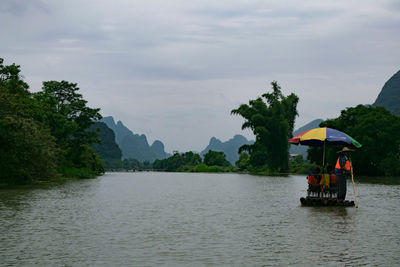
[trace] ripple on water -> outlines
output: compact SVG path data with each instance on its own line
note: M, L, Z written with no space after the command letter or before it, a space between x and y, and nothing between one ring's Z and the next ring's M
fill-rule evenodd
M304 207L299 206L299 198L305 194L305 177L295 176L282 178L229 174L136 173L112 173L94 180L76 181L45 189L0 190L0 260L5 265L93 266L102 265L152 266L157 265L249 265L358 266L369 265L392 266L399 263L400 185L357 184L360 208ZM349 190L349 198L353 197Z

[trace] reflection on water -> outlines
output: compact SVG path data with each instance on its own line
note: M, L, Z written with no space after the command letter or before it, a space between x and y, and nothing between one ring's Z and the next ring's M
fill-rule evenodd
M306 182L304 176L276 177L265 177L231 174L134 173L112 173L94 180L72 181L60 186L37 189L22 189L0 190L0 263L7 265L91 266L104 265L152 266L159 265L289 265L354 266L369 265L392 266L399 262L400 186L362 183L356 185L359 196L359 208L331 207L301 207L298 199L306 194ZM352 191L348 190L348 199L354 199Z
M400 177L362 177L358 178L355 178L356 182L359 183L375 184L390 185L400 185Z

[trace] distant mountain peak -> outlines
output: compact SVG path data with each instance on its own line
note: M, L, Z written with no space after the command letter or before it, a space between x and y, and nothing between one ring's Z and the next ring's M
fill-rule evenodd
M221 140L217 139L216 137L212 137L209 142L210 145L218 145L222 143Z
M135 134L128 128L124 125L122 121L118 120L116 124L112 116L104 117L101 121L107 124L107 126L113 130L115 134L115 138L117 143L121 149L123 159L129 158L133 158L142 161L152 161L156 159L163 159L169 155L164 151L164 146L161 141L157 140L159 142L154 142L152 146L149 146L146 135L142 134Z
M155 140L152 145L153 146L159 146L163 148L164 148L164 144L159 140Z
M112 125L115 126L115 122L113 117L111 116L108 116L104 117L100 120L105 123L106 123L106 125L110 128L112 128L108 125Z
M400 116L400 71L399 71L393 75L384 85L375 102L372 106L382 106L384 107L395 115Z
M204 155L210 150L221 152L225 152L226 158L233 166L239 157L238 150L242 145L247 144L251 144L254 142L252 141L248 141L244 136L237 134L232 138L224 142L215 137L212 137L208 145L208 146L199 154Z

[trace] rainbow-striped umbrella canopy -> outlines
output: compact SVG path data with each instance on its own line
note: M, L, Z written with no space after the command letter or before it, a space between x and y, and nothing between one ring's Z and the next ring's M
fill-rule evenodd
M322 127L324 128L315 128L301 133L288 140L289 142L296 145L300 144L310 146L322 146L325 144L335 145L352 146L358 148L360 148L362 145L350 136L344 133L334 129L330 128Z

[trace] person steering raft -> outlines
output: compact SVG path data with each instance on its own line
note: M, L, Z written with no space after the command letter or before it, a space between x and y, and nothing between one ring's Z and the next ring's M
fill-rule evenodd
M322 147L322 173L321 178L319 185L320 190L318 190L316 195L311 189L317 189L317 185L314 186L316 179L310 173L308 177L309 185L308 196L300 198L301 205L327 205L350 206L354 206L358 207L357 194L356 194L353 171L351 161L349 156L349 152L355 151L349 148L360 148L363 146L352 137L345 133L332 128L324 127L319 127L302 132L288 140L290 144ZM326 146L340 146L344 148L337 152L340 154L335 167L335 174L333 174L331 168L325 170L325 154ZM350 172L353 186L355 201L349 201L345 200L346 194L346 178Z
M350 152L354 152L354 150L347 148L349 147L344 147L336 153L340 153L335 166L335 173L337 177L337 197L339 200L343 200L346 198L347 186L346 188L347 182L347 177L351 172L352 169L351 162L349 154Z

